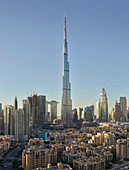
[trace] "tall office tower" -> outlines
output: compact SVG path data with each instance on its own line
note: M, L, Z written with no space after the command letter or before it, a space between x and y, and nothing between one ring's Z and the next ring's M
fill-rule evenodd
M27 98L28 102L29 100L30 106L30 117L32 117L32 120L33 128L38 127L38 120L39 122L38 113L38 98L37 94L34 94L34 95Z
M14 109L17 110L18 109L18 105L17 96L15 96L14 103Z
M14 135L14 127L15 129L14 124L14 107L11 105L6 105L4 108L4 134L7 135Z
M22 109L19 109L15 111L15 137L16 141L23 141L24 137L24 113Z
M99 102L96 102L96 119L99 119Z
M51 101L51 121L54 121L52 120L57 119L57 106L58 102L56 101Z
M76 108L72 110L73 118L73 122L75 122L75 124L78 120L77 108L76 110Z
M100 95L99 106L99 121L105 122L108 121L108 104L107 99L106 92L104 88L103 87Z
M110 120L114 122L115 120L116 122L116 115L115 110L112 106L112 108L110 116Z
M94 105L89 106L85 107L84 112L84 120L89 121L93 121L94 113Z
M4 108L4 134L7 135L13 135L14 133L14 107L11 105L6 105Z
M127 121L128 120L127 111L127 101L126 97L120 97L119 101L120 105L121 112L123 119L123 121Z
M40 126L44 125L42 124L46 122L47 110L47 105L46 96L40 95L38 97L38 114L39 120L38 125Z
M0 103L0 135L4 133L4 117L2 107L2 103Z
M61 105L61 120L64 127L69 127L71 126L72 118L72 108L71 91L71 85L69 81L69 67L68 56L67 39L66 22L66 18L65 16L64 29L64 35L63 52L63 61L62 82L62 88Z
M83 108L81 107L79 107L78 112L78 120L81 120L82 118L82 114Z
M23 100L23 104L24 118L24 135L27 135L28 139L30 136L29 130L30 116L30 106L29 101L25 100Z
M120 123L122 116L121 109L120 105L121 104L116 101L115 104L115 121L119 121Z

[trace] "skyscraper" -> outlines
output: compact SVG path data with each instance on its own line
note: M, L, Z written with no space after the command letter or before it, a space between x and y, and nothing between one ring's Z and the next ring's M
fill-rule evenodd
M24 118L24 135L27 135L29 137L30 136L29 133L29 129L30 115L30 106L29 101L25 100L23 100L23 104Z
M14 103L14 109L17 110L18 109L18 105L17 96L15 96Z
M100 95L99 106L99 121L105 122L108 121L108 104L107 99L106 92L104 88L103 87Z
M38 114L39 120L38 125L40 126L44 125L42 124L46 122L47 110L47 105L46 96L40 95L38 97Z
M23 141L24 137L24 113L22 109L19 109L15 111L15 137L16 141Z
M76 108L72 110L73 118L73 122L76 123L77 123L78 119L77 109Z
M119 101L120 105L121 112L123 119L123 121L127 121L128 120L127 111L127 101L126 97L120 97Z
M27 98L28 102L29 100L30 106L30 117L32 117L32 120L33 128L36 127L38 127L38 120L39 122L38 113L38 98L37 94L34 94L34 95Z
M78 112L78 120L81 120L82 118L82 114L83 108L81 107L79 107Z
M61 105L61 120L64 127L69 127L71 126L72 118L72 108L71 91L71 85L69 81L69 69L68 54L67 39L66 22L66 18L65 16L64 27L64 35L63 52L63 60L62 77L62 88Z
M99 102L96 102L96 119L99 119Z
M6 105L4 108L4 134L7 135L14 135L14 127L15 129L14 124L14 107L11 105Z
M115 105L115 121L119 121L120 123L122 116L120 105L120 102L119 104L116 100Z
M89 121L93 121L94 111L94 105L89 106L85 107L84 112L84 120Z
M51 121L54 121L52 120L57 119L57 106L58 102L53 100L51 102Z

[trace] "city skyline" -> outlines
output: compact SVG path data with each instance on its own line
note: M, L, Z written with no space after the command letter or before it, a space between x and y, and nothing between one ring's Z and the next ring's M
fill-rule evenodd
M0 45L1 65L1 73L2 71L0 90L1 95L0 102L4 105L13 104L14 97L18 95L18 102L20 107L22 107L22 99L24 99L31 94L31 90L47 96L48 101L55 99L61 103L61 88L62 52L64 11L66 7L67 15L67 28L69 33L68 38L69 44L68 48L69 50L70 72L70 82L72 82L72 90L73 108L81 106L86 106L91 104L95 105L98 100L103 84L106 90L109 104L109 112L111 109L111 104L115 105L115 101L121 96L126 96L129 100L128 88L129 84L128 77L128 62L129 48L128 50L129 42L129 25L126 20L129 15L129 11L126 9L129 4L128 0L123 3L119 1L109 2L102 2L102 1L91 3L82 1L82 3L76 2L74 7L72 6L72 2L60 3L57 0L55 4L51 4L49 10L46 11L43 2L39 1L39 3L32 2L30 6L28 1L24 7L20 2L15 1L15 5L12 6L10 1L6 6L5 2L1 2L0 10L1 16L1 34L2 40ZM81 12L78 7L83 7ZM47 7L50 3L44 3ZM58 113L60 113L60 107L58 107ZM75 13L79 10L80 14ZM30 7L29 13L27 8ZM54 9L52 9L52 5L54 5ZM59 6L61 8L56 11ZM120 8L123 12L119 12ZM124 5L124 10L121 9ZM4 21L2 17L2 16L4 16ZM80 22L79 18L82 18Z

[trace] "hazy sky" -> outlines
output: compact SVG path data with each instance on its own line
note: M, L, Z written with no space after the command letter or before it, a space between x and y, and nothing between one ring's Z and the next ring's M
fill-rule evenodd
M64 12L66 8L67 22L68 45L70 68L70 78L72 89L72 93L73 107L85 106L96 103L99 99L101 89L104 85L107 93L109 104L109 111L111 107L120 96L126 96L129 100L129 0L63 0L7 0L5 1L0 1L0 76L0 101L4 104L13 104L14 96L18 96L19 105L21 106L22 100L32 93L30 91L40 94L46 95L48 100L56 100L61 102L62 72L62 52L63 38L64 16ZM58 108L58 114L60 111L60 105Z

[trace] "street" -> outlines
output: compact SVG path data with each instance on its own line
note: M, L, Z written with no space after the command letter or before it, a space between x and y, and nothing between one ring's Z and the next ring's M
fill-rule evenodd
M12 170L13 168L13 160L14 160L18 159L16 157L19 151L20 152L24 147L24 145L22 144L18 146L16 146L18 147L8 153L7 154L3 159L1 165L0 166L0 170Z

